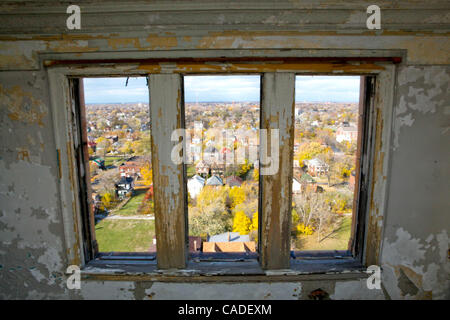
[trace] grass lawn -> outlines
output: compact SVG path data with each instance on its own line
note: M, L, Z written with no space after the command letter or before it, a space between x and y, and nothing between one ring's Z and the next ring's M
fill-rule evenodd
M127 157L117 156L108 156L104 158L105 162L105 167L106 167L113 164L117 162L121 162L126 160Z
M110 220L103 220L98 223L95 228L96 236L100 252L148 252L149 248L152 243L155 230L154 220Z
M138 210L145 196L145 194L148 189L137 189L139 190L135 190L135 195L132 196L132 197L120 210L114 211L114 214L119 215L127 216L132 215L136 215L138 214Z
M194 165L187 165L187 170L186 174L188 179L192 177L196 174L196 169Z
M350 238L352 220L351 216L344 216L340 218L342 219L341 224L337 230L332 234L327 237L320 242L317 241L317 233L309 236L304 235L300 235L297 237L296 246L297 246L296 250L348 250L348 242Z

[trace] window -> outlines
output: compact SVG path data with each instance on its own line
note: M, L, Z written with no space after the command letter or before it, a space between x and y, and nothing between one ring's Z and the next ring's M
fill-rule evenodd
M204 123L216 120L230 128L244 123L252 129L259 126L256 151L245 149L243 162L248 157L249 172L258 166L259 175L253 177L257 202L245 203L244 214L252 223L259 224L254 236L255 252L243 259L253 261L251 272L263 273L259 270L290 269L302 273L305 267L311 272L322 272L328 270L327 263L336 263L335 258L346 258L353 267L376 262L385 193L390 135L390 106L392 102L392 81L393 69L389 59L355 63L344 60L338 64L321 59L315 65L308 61L293 62L279 58L265 61L183 61L158 63L152 60L124 66L121 70L106 65L98 68L72 66L50 68L52 99L61 184L61 201L66 229L69 259L81 264L104 258L99 252L116 252L108 255L122 263L131 260L153 261L159 269L184 269L203 270L192 264L192 259L200 250L198 243L190 243L189 236L200 236L201 229L194 231L189 205L193 206L190 181L197 174L198 152L207 148L202 144ZM352 212L348 250L333 244L330 248L312 247L318 254L308 254L299 246L293 247L294 238L293 209L297 206L294 187L296 151L296 119L301 115L295 105L296 78L312 74L321 75L332 74L336 72L361 80L357 122L354 115L355 105L349 106L349 125L353 122L357 123L356 144L350 145L348 164L342 172L355 176L353 199L349 197L344 209ZM146 137L147 150L129 155L149 157L153 193L149 203L153 202L154 227L145 226L147 245L123 248L122 244L100 241L99 234L107 232L95 227L109 219L96 219L89 206L92 198L88 188L97 189L85 181L99 168L89 166L89 160L105 160L113 151L105 141L94 142L101 145L89 159L89 138L87 125L95 113L87 101L87 112L85 120L83 79L112 76L126 78L136 76L146 77L148 86L141 85L141 92L149 90L149 117L139 108L127 110L136 117L150 119L150 137ZM255 77L259 93L257 99L236 105L227 101L228 113L219 103L212 108L210 102L196 100L195 89L201 87L190 79L205 77L206 72L218 78ZM312 161L307 169L327 189L329 167ZM355 139L354 133L343 130L333 147ZM304 258L313 259L321 257L321 266L302 263ZM232 155L234 146L224 145L221 150L214 146L218 152L229 149ZM121 131L136 127L136 124L122 124ZM158 259L149 247L156 242ZM239 121L228 123L223 119L230 116ZM240 144L256 145L236 137ZM340 183L349 184L342 173ZM196 128L202 131L199 139L195 134ZM58 108L66 100L67 109ZM134 216L138 215L141 207L137 206ZM70 225L75 225L75 232L70 232ZM324 119L319 118L315 120L320 125ZM125 188L130 187L133 183L124 183ZM206 171L213 176L212 167ZM245 91L245 86L240 86L240 91ZM136 197L132 193L129 202ZM256 153L257 161L251 159ZM337 81L345 78L333 77ZM112 112L105 109L109 117ZM210 152L213 159L217 156ZM117 197L126 197L126 193Z
M260 93L260 75L223 75L221 76L184 76L185 108L188 151L187 176L189 227L189 250L191 257L256 257L258 237L258 197L259 169L258 156L259 142L258 138L260 107L259 97Z
M356 157L360 148L358 144L360 76L296 76L295 124L293 154L294 152L292 189L293 197L291 241L291 251L331 251L341 256L351 249L351 238L353 213L354 195L358 188L356 177L357 168Z
M86 208L92 218L95 232L91 235L96 244L96 252L105 255L118 255L131 252L154 254L156 250L151 152L150 135L149 98L145 77L110 77L108 78L83 78L82 93L85 103L77 104L82 121L80 129L84 147L77 152L89 161L84 163L87 170L85 177L81 177L81 185L85 186L86 201L91 205Z

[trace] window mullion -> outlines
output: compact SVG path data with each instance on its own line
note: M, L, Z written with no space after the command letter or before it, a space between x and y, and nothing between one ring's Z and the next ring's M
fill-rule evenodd
M172 131L182 128L183 115L182 110L182 79L180 74L151 74L149 78L150 103L152 158L155 212L155 226L157 245L157 263L159 269L185 268L187 259L187 251L185 243L186 231L185 198L183 164L172 161L171 156L173 147L179 141L171 141Z
M295 73L265 73L262 78L261 121L260 161L261 165L260 176L261 183L260 230L260 256L261 266L265 269L280 269L289 268L290 254L290 240L292 184L294 121L294 103Z

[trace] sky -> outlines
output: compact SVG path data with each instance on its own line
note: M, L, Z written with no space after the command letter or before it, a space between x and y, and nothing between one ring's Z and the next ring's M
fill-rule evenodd
M260 91L260 77L256 75L231 75L229 76L185 76L184 80L185 88L185 102L220 102L259 101ZM297 76L295 87L296 102L358 102L359 96L359 76ZM148 102L149 95L145 77L130 78L126 87L126 78L84 78L85 99L86 103L119 103Z

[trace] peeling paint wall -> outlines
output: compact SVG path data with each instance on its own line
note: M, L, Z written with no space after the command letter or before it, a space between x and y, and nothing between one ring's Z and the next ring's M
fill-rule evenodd
M220 5L216 2L192 1L179 7L158 1L151 4L133 3L115 4L84 1L82 6L82 31L65 30L65 3L27 1L22 6L15 1L3 1L0 7L3 13L0 20L0 299L33 298L62 298L89 299L93 298L144 299L183 298L186 294L197 293L195 298L216 297L221 290L226 298L239 291L245 299L307 299L310 292L320 288L328 293L331 299L450 299L449 267L450 187L450 125L449 6L447 1L379 2L382 12L382 30L370 31L365 28L365 10L370 3L366 1L314 1L241 1ZM321 280L277 283L192 283L188 284L129 281L84 281L80 291L66 289L64 272L68 263L58 182L58 166L50 103L47 73L42 63L44 57L56 58L62 55L71 59L144 57L162 51L197 49L263 49L304 50L305 55L324 49L336 50L322 54L332 55L343 50L355 56L362 50L377 52L397 49L403 57L396 74L392 137L387 199L381 247L382 290L368 290L363 280ZM204 9L201 14L194 10Z

